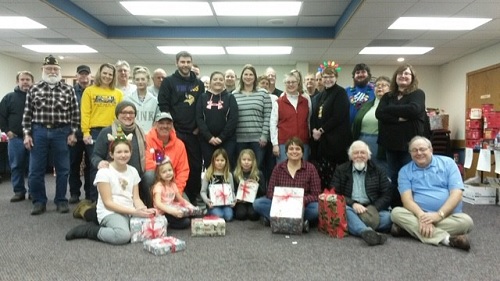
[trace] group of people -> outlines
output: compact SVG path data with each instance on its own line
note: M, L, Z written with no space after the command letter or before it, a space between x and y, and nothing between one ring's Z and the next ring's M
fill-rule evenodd
M338 71L330 66L315 75L292 70L284 79L285 91L276 88L276 72L270 67L259 77L253 65L244 65L237 88L235 71L213 72L205 85L194 71L192 57L187 51L176 54L177 71L169 76L161 69L156 70L152 80L147 67L137 66L132 69L133 84L129 83L130 67L126 61L101 65L91 86L89 66L82 65L77 68L77 84L73 87L61 81L61 69L56 58L48 56L42 65L42 81L35 83L30 72L20 72L17 77L18 85L13 93L6 96L0 104L0 126L9 136L9 154L14 192L13 202L24 200L27 192L24 186L25 164L29 161L28 187L33 204L32 216L46 212L45 165L50 156L55 159L56 187L55 203L59 212L69 212L66 196L68 177L70 185L70 203L80 202L72 214L89 222L69 231L67 240L86 237L117 244L125 243L129 215L147 217L155 213L167 215L172 227L185 228L190 222L170 203L177 202L189 209L199 204L206 205L209 213L227 219L260 219L267 225L274 187L281 186L304 188L304 231L318 220L318 196L325 187L346 197L349 232L364 239L370 245L384 244L386 231L395 235L407 233L427 243L448 245L468 250L469 242L466 234L472 229L472 219L461 212L461 192L463 184L455 179L455 164L444 157L432 155L432 146L426 136L425 93L419 89L417 76L411 64L399 66L391 79L381 75L372 85L370 68L364 64L357 64L352 73L354 85L345 89L337 84ZM228 183L233 193L241 183L249 181L258 185L257 199L252 203L235 201L227 206L213 206L208 190L215 185ZM85 200L80 201L80 165L84 160ZM22 105L24 112L14 111Z

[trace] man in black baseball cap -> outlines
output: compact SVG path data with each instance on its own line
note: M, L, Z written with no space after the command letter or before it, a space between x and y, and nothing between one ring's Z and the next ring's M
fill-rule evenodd
M90 156L92 152L91 147L86 146L83 140L83 134L80 128L75 134L77 141L75 145L70 148L70 162L69 185L70 197L68 201L71 204L79 203L80 199L82 182L80 176L80 170L82 159L84 159L85 166L84 171L84 184L85 198L89 199L90 194L89 193L92 186L90 171L91 164L89 155ZM85 88L91 84L91 71L89 66L85 65L78 65L76 72L76 82L74 86L75 93L77 97L78 103L81 107L81 101Z

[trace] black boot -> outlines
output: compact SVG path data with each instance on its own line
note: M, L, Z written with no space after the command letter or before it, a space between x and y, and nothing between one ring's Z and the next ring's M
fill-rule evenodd
M92 222L91 222L75 227L66 234L66 240L80 239L87 238L93 240L98 240L97 234L98 234L100 227L100 226Z

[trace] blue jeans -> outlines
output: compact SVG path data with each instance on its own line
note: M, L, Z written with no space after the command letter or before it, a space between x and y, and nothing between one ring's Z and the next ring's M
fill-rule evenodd
M360 218L351 206L346 206L346 212L348 228L349 233L355 236L360 236L362 232L368 229L371 229L371 227L368 227ZM392 226L392 222L390 216L390 212L386 210L380 210L379 213L380 221L379 225L375 231L382 232L388 232Z
M264 196L256 199L253 204L253 207L256 213L270 220L270 213L272 202L272 200ZM318 220L318 202L310 202L305 206L304 215L304 220L309 220L309 222L313 222Z
M208 209L207 214L216 216L222 218L226 221L232 221L233 219L233 209L229 206L217 206L210 209Z
M72 196L76 196L80 197L81 193L80 189L82 184L80 173L80 166L83 158L85 163L84 174L84 184L85 198L90 200L90 190L93 185L91 178L91 164L90 159L93 150L93 146L86 145L82 139L78 139L76 145L69 147L70 157L69 191Z
M393 199L391 205L393 208L398 206L402 206L400 195L398 189L398 174L400 169L405 165L411 161L411 154L407 151L397 151L387 150L386 155L388 166L388 175L390 178L393 191Z
M47 203L45 180L46 164L51 153L54 161L54 165L56 172L56 189L54 202L57 204L67 202L66 196L69 170L69 151L67 143L67 139L71 132L71 127L67 125L59 128L49 129L37 124L32 124L32 131L33 147L31 148L30 159L28 183L30 188L30 193L33 199L33 203L40 203L44 205Z
M8 143L8 152L9 162L11 173L11 180L13 188L14 193L26 194L25 181L25 176L26 170L29 160L29 152L24 146L22 137L15 137L10 139Z
M277 157L277 164L278 164L286 160L287 158L285 146L285 144L280 144L279 147L279 157ZM310 153L310 148L308 144L304 144L304 148L302 160L308 161Z
M260 171L264 171L265 170L264 163L265 151L265 147L261 147L259 142L238 142L237 145L237 155L239 155L242 150L245 149L251 149L255 154L258 167Z

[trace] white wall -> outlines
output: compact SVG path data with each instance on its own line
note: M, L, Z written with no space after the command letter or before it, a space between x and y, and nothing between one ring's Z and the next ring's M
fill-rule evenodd
M463 57L440 67L434 66L415 66L419 81L419 87L426 92L426 107L432 107L441 108L450 114L450 129L452 133L452 139L465 139L465 114L466 74L475 70L499 63L500 43L493 46ZM18 70L29 70L34 74L36 82L40 79L41 63L30 63L0 54L0 98L15 88L15 77ZM317 65L310 65L307 70L307 64L299 62L295 65L283 66L274 66L277 73L277 87L283 89L283 76L292 69L297 69L304 74L317 71ZM224 71L229 68L233 69L239 78L243 65L200 65L202 75L209 75L214 71ZM354 65L341 65L342 69L339 75L338 84L345 87L352 84L351 72ZM391 77L397 66L386 66L370 65L373 76L385 75ZM60 61L63 76L74 76L78 65ZM169 75L175 71L175 61L165 65L145 65L152 71L157 68L164 68ZM268 65L254 65L258 75L263 74ZM99 64L90 64L93 75L97 71Z
M34 73L31 67L30 63L17 59L4 55L0 54L0 100L6 94L13 91L16 85L16 76L18 71L25 70L29 71Z

